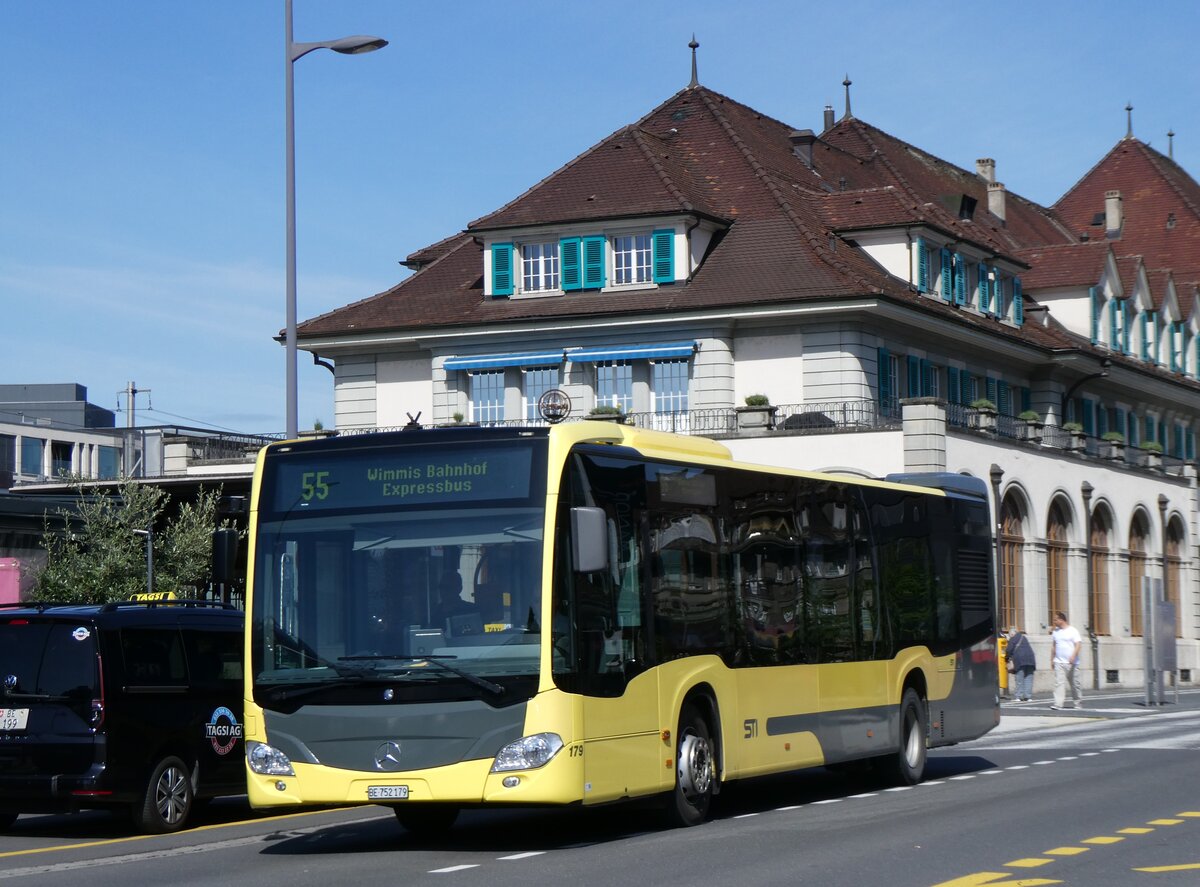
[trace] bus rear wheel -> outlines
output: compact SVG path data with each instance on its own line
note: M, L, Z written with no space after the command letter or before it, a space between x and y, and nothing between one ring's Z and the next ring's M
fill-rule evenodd
M905 689L901 702L899 714L899 735L900 745L897 752L877 759L880 770L888 781L897 785L916 785L923 778L927 753L926 708L920 696L912 687Z
M436 836L449 830L457 820L461 808L453 805L432 803L434 804L417 804L410 806L398 806L393 808L397 821L409 832L423 836Z
M674 826L688 827L701 823L707 818L715 788L716 772L714 748L708 724L695 707L687 705L681 713L676 746L676 783L667 810L669 823Z

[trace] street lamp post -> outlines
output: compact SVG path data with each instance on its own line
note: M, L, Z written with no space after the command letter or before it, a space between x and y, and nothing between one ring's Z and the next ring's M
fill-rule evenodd
M295 438L298 433L298 415L296 320L295 190L294 101L293 65L296 60L317 49L329 49L342 54L362 54L387 46L387 41L378 37L359 35L321 42L295 43L292 38L292 0L285 0L285 19L286 189L286 223L287 265L285 346L286 378L286 429L288 438Z
M152 525L145 530L137 529L131 530L134 534L145 538L146 565L146 592L149 598L153 596L154 586L153 545L153 527Z

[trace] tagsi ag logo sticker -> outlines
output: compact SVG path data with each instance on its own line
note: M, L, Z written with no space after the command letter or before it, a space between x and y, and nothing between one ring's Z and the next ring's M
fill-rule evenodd
M243 737L243 729L230 709L223 706L214 711L210 720L205 726L205 736L211 743L214 750L218 755L225 755L233 750L238 740Z
M90 637L90 632L86 627L80 626L73 630L72 636L76 641L81 642Z

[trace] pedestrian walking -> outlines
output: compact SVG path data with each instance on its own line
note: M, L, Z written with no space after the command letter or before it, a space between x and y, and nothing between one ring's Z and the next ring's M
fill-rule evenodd
M1027 637L1018 627L1014 626L1009 631L1006 650L1006 655L1012 679L1011 695L1018 701L1030 701L1032 697L1033 680L1036 667L1036 656L1032 645Z
M1078 677L1079 659L1082 647L1082 640L1079 631L1069 624L1064 613L1060 611L1055 614L1054 622L1055 628L1052 633L1052 659L1055 676L1054 702L1051 708L1057 710L1065 708L1066 687L1070 686L1073 707L1077 709L1082 708L1082 700Z

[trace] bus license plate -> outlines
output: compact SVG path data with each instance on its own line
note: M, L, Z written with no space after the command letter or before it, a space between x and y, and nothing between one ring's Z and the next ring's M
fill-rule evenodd
M395 785L391 786L368 786L368 800L400 800L407 799L409 795L409 787L406 785Z
M6 732L17 731L26 729L29 709L25 708L17 709L6 709L0 708L0 732Z

